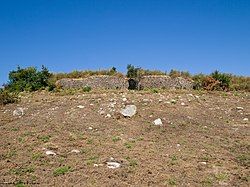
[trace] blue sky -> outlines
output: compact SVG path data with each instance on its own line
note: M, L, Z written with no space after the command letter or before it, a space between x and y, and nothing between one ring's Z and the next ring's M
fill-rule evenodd
M170 69L187 70L193 73L209 73L215 69L240 75L250 76L250 0L244 0L0 0L0 84L7 81L9 71L14 69L19 65L23 67L32 66L41 67L42 64L46 66L53 72L68 72L76 69L80 70L89 69L97 70L114 66L120 71L125 72L127 64L131 64L148 69L157 69L168 72Z

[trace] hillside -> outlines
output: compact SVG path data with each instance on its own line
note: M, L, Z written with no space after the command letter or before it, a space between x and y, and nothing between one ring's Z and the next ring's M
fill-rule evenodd
M43 91L23 94L20 103L0 106L0 134L1 138L0 151L0 186L4 184L22 184L26 186L250 186L250 162L250 130L249 126L250 110L250 97L249 93L191 91L184 90L174 91L164 90L159 93L152 93L148 91L93 91L89 93L77 93L73 95L67 95ZM119 110L130 104L137 106L137 113L130 118L122 115ZM153 121L160 118L163 125L154 125Z

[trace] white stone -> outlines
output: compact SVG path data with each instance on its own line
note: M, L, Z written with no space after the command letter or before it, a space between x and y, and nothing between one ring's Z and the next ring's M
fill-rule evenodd
M90 130L94 129L92 127L88 127L89 131Z
M201 164L206 165L208 163L204 162L200 162Z
M134 105L128 105L123 109L121 110L121 114L126 117L131 117L135 115L137 110L137 107Z
M183 106L185 106L185 103L183 102L180 104Z
M162 121L159 117L158 119L154 120L153 124L154 122L154 125L160 126L163 125Z
M116 169L122 166L121 165L121 164L117 162L111 161L112 162L107 162L107 167L110 169Z
M24 114L24 109L20 107L18 108L17 109L13 111L13 116L23 116Z
M73 153L80 153L80 151L76 149L74 149L70 152Z
M236 107L237 110L243 110L245 108L241 107Z
M48 150L45 152L46 154L47 155L55 156L57 154L55 152Z
M127 101L127 98L123 98L122 101L125 102Z
M172 99L171 102L172 103L174 103L175 105L176 101L177 100Z
M111 117L111 114L107 114L106 117L109 118Z
M78 105L77 108L84 109L82 108L86 108L82 105Z
M243 121L248 121L249 119L248 118L244 118Z
M100 115L104 115L105 113L105 111L100 111L99 113Z

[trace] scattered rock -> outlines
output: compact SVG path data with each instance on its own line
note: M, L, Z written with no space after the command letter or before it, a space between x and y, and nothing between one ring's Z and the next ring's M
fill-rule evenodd
M13 111L13 116L23 116L24 114L24 109L20 107L18 108L17 109Z
M158 119L154 120L153 124L154 122L154 125L161 126L163 125L162 121L159 117Z
M105 110L104 112L103 110L99 112L100 115L104 115L105 114Z
M125 102L127 101L127 98L123 98L122 101Z
M107 114L106 117L109 118L111 117L111 114Z
M77 108L84 109L82 108L86 108L82 105L78 105Z
M46 154L47 155L55 156L57 154L55 152L48 150L45 152Z
M109 161L111 162L107 162L107 167L110 169L116 169L122 166L121 165L121 164L117 162L113 161Z
M137 107L134 105L128 105L123 109L121 110L121 114L125 117L131 117L135 115L137 111Z
M245 108L241 107L236 107L237 110L243 110Z
M74 149L70 152L73 153L80 153L80 151L76 149Z

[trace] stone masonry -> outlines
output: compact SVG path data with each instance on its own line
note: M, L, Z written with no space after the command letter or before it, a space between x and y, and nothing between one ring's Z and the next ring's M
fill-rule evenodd
M129 85L129 79L125 77L103 75L101 76L91 76L86 78L78 79L62 79L57 81L57 86L60 87L68 89L69 88L82 88L88 86L89 86L93 89L128 89ZM173 78L169 76L160 75L160 76L156 75L158 76L145 76L141 78L138 82L139 88L142 89L160 88L171 89L193 89L193 82L190 80L185 79L181 77Z

